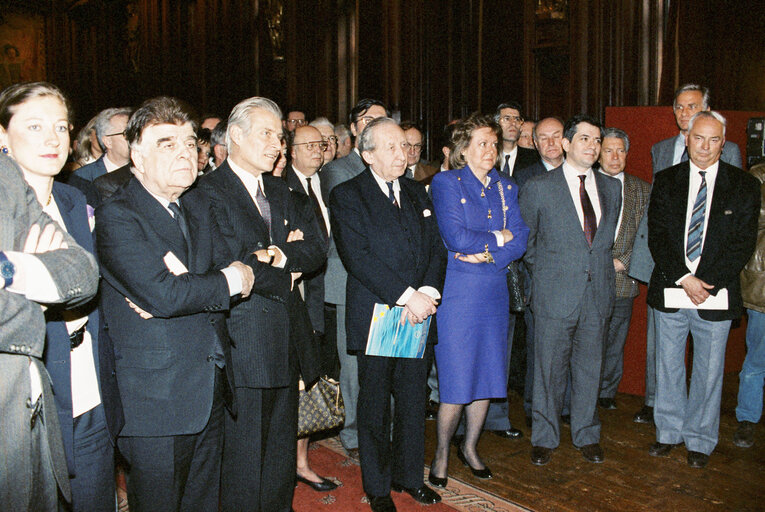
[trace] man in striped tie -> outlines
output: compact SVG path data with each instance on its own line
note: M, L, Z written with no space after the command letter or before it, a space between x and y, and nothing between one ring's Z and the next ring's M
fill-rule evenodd
M719 160L725 141L725 119L715 111L700 111L690 119L686 141L688 159L656 175L648 211L649 246L655 265L649 286L648 304L656 310L657 348L657 387L654 414L657 442L650 447L649 453L654 456L666 456L675 445L685 443L689 467L704 468L717 443L725 349L731 321L742 314L739 274L754 250L757 234L757 222L760 204L758 181L740 169ZM686 389L685 350L689 331L694 338L693 367L690 390Z

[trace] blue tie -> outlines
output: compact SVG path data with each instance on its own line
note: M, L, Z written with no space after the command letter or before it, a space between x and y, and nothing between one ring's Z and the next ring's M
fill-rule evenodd
M707 193L707 187L705 179L705 175L706 171L700 171L701 179L701 183L694 205L688 231L686 254L689 260L693 262L700 256L701 250L702 236L704 227Z
M389 192L388 197L391 203L397 207L398 207L398 203L395 197L395 195L393 189L393 182L386 182L387 187L388 185Z

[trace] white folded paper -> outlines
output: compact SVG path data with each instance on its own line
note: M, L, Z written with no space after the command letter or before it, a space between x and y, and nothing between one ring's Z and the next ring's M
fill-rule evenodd
M729 306L728 297L728 290L725 288L719 289L716 295L711 295L702 303L698 305L694 304L688 296L683 288L664 288L664 306L667 308L692 309L717 310L727 310Z

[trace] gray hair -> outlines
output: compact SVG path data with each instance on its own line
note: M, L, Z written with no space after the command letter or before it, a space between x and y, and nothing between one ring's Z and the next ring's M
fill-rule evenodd
M629 153L630 142L627 133L620 129L612 127L603 129L602 134L602 139L604 140L609 137L617 138L622 140L625 148L625 152Z
M227 148L231 149L231 139L230 135L232 126L238 126L244 133L248 133L250 129L250 113L255 109L262 109L272 113L282 120L282 112L276 103L267 98L261 97L252 97L239 102L233 109L228 119L228 126L226 132L225 141Z
M705 111L700 111L693 115L690 120L688 126L688 132L690 133L697 119L702 118L708 118L713 119L721 123L723 128L723 136L725 136L726 129L727 123L726 119L720 113L716 111Z
M338 142L343 142L347 139L351 137L352 134L347 126L343 124L335 124L334 127L334 131L338 138Z
M120 115L124 115L129 118L132 113L132 109L128 107L121 107L119 108L110 108L103 110L96 116L94 125L93 127L96 133L97 140L103 152L106 152L106 147L103 142L103 138L107 135L112 135L108 132L112 129L110 124L113 117Z
M358 142L358 149L361 154L365 151L373 152L376 148L373 137L373 133L378 126L389 124L393 124L397 126L399 125L394 119L387 117L379 117L369 122L360 134Z
M697 91L702 94L702 106L705 110L710 108L710 92L708 88L697 84L685 84L676 90L674 97L673 104L673 108L676 108L677 99L679 95L685 92Z
M211 132L210 143L211 147L213 148L218 145L223 145L227 147L226 144L227 121L221 120L215 127Z
M313 127L326 126L334 130L334 125L325 117L317 117L317 118L310 122L309 125Z

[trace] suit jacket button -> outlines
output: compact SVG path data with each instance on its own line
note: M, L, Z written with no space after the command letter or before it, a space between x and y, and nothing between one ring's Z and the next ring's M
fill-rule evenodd
M267 313L270 311L266 308L263 308L262 311L263 313Z
M211 318L209 320L210 325L211 324L215 324L215 319Z
M208 355L206 359L209 363L210 362L214 361L214 356L210 355L209 356Z

